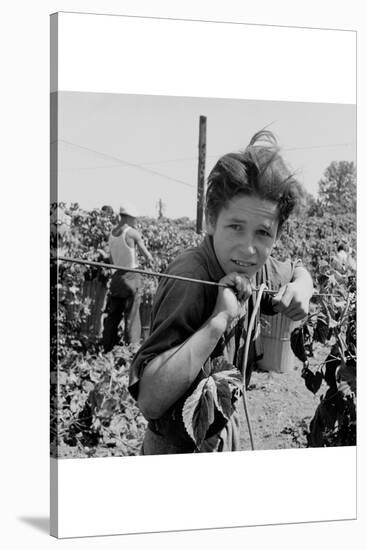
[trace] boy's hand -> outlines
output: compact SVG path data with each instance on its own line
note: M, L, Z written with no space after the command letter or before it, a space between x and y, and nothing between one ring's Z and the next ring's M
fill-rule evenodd
M309 304L311 296L300 287L295 281L280 288L277 294L272 299L273 305L276 312L283 313L291 319L295 321L303 319L309 313Z
M234 272L219 280L220 284L226 284L229 288L225 288L219 287L219 290L213 314L214 316L222 312L228 324L230 322L239 315L241 308L241 303L245 302L248 299L252 292L251 284L248 278L245 275Z

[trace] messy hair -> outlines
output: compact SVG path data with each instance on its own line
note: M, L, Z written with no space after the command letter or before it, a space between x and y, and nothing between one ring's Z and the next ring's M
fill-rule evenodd
M226 154L219 159L209 175L207 189L205 207L206 220L214 225L221 210L235 197L249 195L255 195L262 199L273 201L278 204L279 221L278 228L280 229L291 214L300 207L304 194L303 188L286 165L280 153L276 138L273 133L267 130L261 130L254 135L245 150L241 152Z

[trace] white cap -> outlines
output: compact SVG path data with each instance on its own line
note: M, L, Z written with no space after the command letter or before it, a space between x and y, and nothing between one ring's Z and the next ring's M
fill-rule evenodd
M138 217L138 214L136 209L133 204L128 203L124 203L124 205L120 207L119 213L122 215L126 215L134 218Z

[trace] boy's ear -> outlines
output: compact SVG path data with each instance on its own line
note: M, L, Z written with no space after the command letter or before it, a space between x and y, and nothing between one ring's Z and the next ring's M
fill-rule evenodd
M208 216L206 219L206 224L205 222L206 227L206 231L208 235L213 235L215 230L215 224L213 224L211 219Z

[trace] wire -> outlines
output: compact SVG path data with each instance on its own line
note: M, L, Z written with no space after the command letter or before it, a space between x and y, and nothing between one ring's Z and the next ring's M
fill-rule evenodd
M106 158L114 160L123 165L128 166L142 170L153 175L159 176L174 182L179 183L188 187L195 187L195 185L191 184L179 179L171 177L167 175L145 167L140 164L128 162L118 157L105 153L95 150L91 148L74 143L63 139L58 140L64 143L98 155Z
M227 288L231 288L230 286L217 282L191 278L146 270L135 268L130 268L107 263L79 259L60 256L56 260L85 265L91 265L91 266L118 270L128 272L133 272L144 275L180 280L195 283ZM326 296L339 296L339 294L328 294L319 293L313 294L312 298ZM277 290L271 290L266 287L265 292L269 294L277 294ZM259 291L261 287L252 287L253 290Z
M196 156L188 157L184 157L172 159L168 159L162 160L153 161L141 162L142 167L143 166L148 166L158 164L172 163L179 162L184 162L188 161L197 160L199 159L198 155L194 155ZM206 158L208 158L207 155Z
M60 256L56 260L80 264L83 265L88 265L110 269L114 269L126 272L132 272L148 276L152 276L178 280L194 283L214 286L226 288L232 288L228 285L217 282L197 279L164 273L157 272L135 268L129 268L107 263L90 261L86 260L72 258ZM267 290L265 291L276 295L277 291ZM252 287L253 290L259 290L255 287Z
M197 283L228 288L228 286L224 284L215 282L185 277L181 276L162 273L136 268L129 268L107 263L99 262L95 262L86 260L64 257L61 256L56 259L63 261L75 263L83 265L89 265L97 267L101 267L110 269L114 269L126 272L132 272L144 275L151 276L180 280L188 282Z

